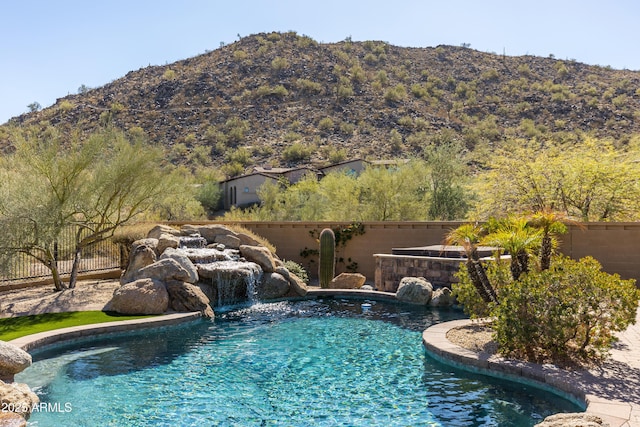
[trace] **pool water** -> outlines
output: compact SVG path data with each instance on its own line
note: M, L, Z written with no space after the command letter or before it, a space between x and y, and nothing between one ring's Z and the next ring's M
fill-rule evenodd
M356 300L326 299L254 305L218 314L214 321L203 320L159 330L133 333L62 346L35 352L33 365L18 376L16 380L30 384L46 405L32 414L29 425L46 426L74 425L103 426L531 426L552 413L580 411L575 405L555 395L514 383L466 373L439 363L425 355L420 333L431 324L462 317L462 313L371 301L369 307Z

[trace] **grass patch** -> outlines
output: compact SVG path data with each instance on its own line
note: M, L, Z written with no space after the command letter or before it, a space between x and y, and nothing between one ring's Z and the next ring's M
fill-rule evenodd
M7 341L33 334L52 330L75 326L100 323L143 318L148 317L155 317L152 315L140 316L122 315L98 311L82 311L78 312L50 313L0 319L0 340Z

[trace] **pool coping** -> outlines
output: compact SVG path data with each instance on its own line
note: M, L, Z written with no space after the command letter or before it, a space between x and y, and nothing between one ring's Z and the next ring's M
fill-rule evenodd
M170 326L194 320L202 317L201 312L190 312L186 313L173 313L161 315L154 317L148 317L136 319L89 324L63 328L27 335L7 342L18 347L26 351L34 350L42 347L67 341L112 333L118 333L136 330Z
M429 356L443 363L472 372L529 384L553 392L580 404L584 407L586 413L596 415L609 423L610 427L631 427L638 424L632 423L632 413L639 406L632 403L610 399L606 396L591 394L584 391L584 383L580 381L581 371L570 372L549 364L542 365L533 363L507 359L498 355L492 355L472 351L452 343L446 336L448 331L455 328L471 325L478 322L467 319L462 319L436 324L426 329L422 335L423 344Z

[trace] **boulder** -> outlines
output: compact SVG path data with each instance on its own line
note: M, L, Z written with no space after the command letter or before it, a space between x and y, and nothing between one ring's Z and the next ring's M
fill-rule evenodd
M180 238L170 234L164 233L159 236L158 241L157 250L156 248L156 253L162 255L167 248L172 248L177 249L180 245Z
M143 239L133 243L130 253L128 266L123 273L120 279L120 283L123 285L136 280L135 276L140 269L156 262L157 258L155 251L157 244L157 239ZM151 241L152 246L146 243L147 241Z
M365 276L359 273L342 273L337 276L333 278L329 284L329 289L359 289L364 284L366 280Z
M249 261L258 264L262 268L263 272L267 273L274 272L277 267L273 256L267 248L260 246L241 245L239 248L241 255Z
M257 246L261 246L261 245L256 239L249 235L245 233L237 233L236 237L240 240L241 244L242 245Z
M168 258L173 259L179 263L181 267L185 269L189 275L187 280L183 281L190 283L196 283L199 279L197 269L194 264L185 253L180 251L173 248L167 248L159 259L163 260Z
M431 283L421 277L404 277L400 282L399 286L396 293L396 298L400 301L413 304L424 305L428 304L432 296L433 289Z
M610 427L609 423L605 422L599 417L595 415L584 413L568 413L564 414L558 414L549 416L540 423L535 425L535 427Z
M167 225L160 224L152 228L147 234L147 238L159 239L162 234L167 234L175 236L179 236L182 235L181 231Z
M202 237L206 239L209 244L214 243L217 236L222 235L227 235L236 236L236 233L227 227L223 225L219 224L209 224L207 225L197 226L196 230Z
M38 396L31 390L27 384L19 383L6 383L0 380L0 400L3 405L0 414L9 413L13 412L25 420L29 418L31 414L31 410L39 401ZM18 420L14 417L8 417L13 422ZM7 411L6 408L15 409L12 411ZM10 425L25 425L23 424L7 424ZM6 425L0 422L0 425L4 426Z
M171 281L166 284L166 286L170 302L170 307L177 312L201 312L203 316L210 318L214 318L214 313L209 304L210 303L209 299L198 286L185 282L175 281Z
M139 315L148 314L161 314L168 310L169 302L169 298L167 290L163 282L149 278L144 278L124 285L114 291L114 295L104 308L104 311L112 311L124 314Z
M190 281L190 273L184 268L181 265L178 261L172 258L165 258L140 269L134 276L136 280L149 278L165 282L171 280L186 281Z
M27 422L25 418L17 413L11 412L0 412L0 426L5 427L27 427Z
M275 272L271 273L265 273L261 283L257 290L257 296L259 300L277 299L286 296L290 288L289 280L282 275Z
M214 243L221 244L225 246L225 248L232 249L237 249L241 246L241 241L238 237L232 236L234 235L221 234L214 237Z
M296 275L292 273L287 269L283 266L278 266L275 271L275 272L279 274L288 280L290 286L290 290L288 296L305 296L308 292L308 288L306 283Z
M430 299L429 305L436 307L447 307L453 305L453 298L451 295L451 291L448 287L443 287L435 290L432 294L431 301Z
M30 354L18 347L9 343L0 340L0 380L13 382L13 376L30 366L32 362L32 358Z

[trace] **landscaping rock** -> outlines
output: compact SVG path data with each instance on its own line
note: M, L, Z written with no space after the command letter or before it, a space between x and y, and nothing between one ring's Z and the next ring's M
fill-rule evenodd
M225 248L232 249L237 249L241 246L241 241L239 238L232 235L223 234L221 235L217 235L214 239L214 243L221 244L225 246Z
M217 224L208 224L210 225L197 226L196 230L202 237L206 239L209 244L214 243L217 236L222 235L230 235L235 237L237 233L236 233L227 227L223 225Z
M259 300L264 300L280 298L284 297L289 292L290 286L289 280L279 273L274 272L272 273L266 273L263 275L262 282L258 289L257 296Z
M447 307L453 305L453 298L451 295L451 290L445 286L434 291L430 300L429 305L436 307Z
M170 307L177 312L193 312L198 311L204 316L210 318L214 318L214 313L209 303L210 303L209 299L198 286L185 282L175 281L171 281L166 284L166 286L170 302Z
M178 261L172 258L165 258L140 269L134 276L136 280L148 278L166 282L170 280L187 281L191 280L190 274L186 269L182 267Z
M169 226L160 224L152 228L147 234L147 238L159 239L162 234L167 234L175 236L181 236L181 231Z
M591 414L583 413L568 413L566 414L560 414L552 415L544 419L542 423L536 424L535 427L610 427L609 423L604 422L600 417Z
M20 416L24 420L28 420L31 414L31 410L39 401L38 396L31 390L27 384L19 383L5 383L4 381L0 381L0 400L3 406L0 414L7 414L12 412ZM7 417L8 420L12 422L18 422L19 420L14 417ZM13 411L5 411L6 408L16 409ZM23 424L7 424L10 425L25 425ZM4 427L5 424L0 423L0 425Z
M0 426L5 427L26 427L27 423L26 419L22 416L16 413L12 412L0 412Z
M306 296L308 292L308 287L306 283L296 275L294 273L290 273L288 280L290 284L290 289L295 295L302 296Z
M330 289L359 289L364 284L366 280L365 276L359 273L342 273L337 276L330 281L329 286Z
M169 298L167 290L163 282L149 278L144 278L124 285L117 289L114 293L113 297L105 307L103 311L112 311L124 314L139 315L148 314L161 314L168 310L169 302Z
M30 354L18 347L9 343L0 340L0 380L12 382L13 380L13 376L30 366L32 362L32 358Z
M167 248L178 248L180 245L180 238L176 236L170 235L172 234L162 233L158 239L158 243L156 253L162 255Z
M428 304L431 299L433 290L431 283L421 277L406 277L401 280L396 294L396 298L401 301L413 304L424 305Z
M134 281L139 270L157 261L155 250L157 246L157 239L143 239L133 243L129 257L129 262L127 267L120 278L120 282L122 285ZM146 243L153 240L154 241L153 246Z
M261 246L261 245L256 239L249 235L244 233L237 233L236 237L240 240L241 244L242 245L257 246Z
M163 260L168 258L173 259L179 263L181 267L185 269L189 275L187 280L183 281L190 283L196 283L199 279L197 269L193 262L189 258L186 254L173 248L167 248L159 259Z
M268 273L274 272L277 267L273 256L267 248L260 246L241 245L239 248L241 255L249 261L253 262L257 264L262 268L263 272Z

